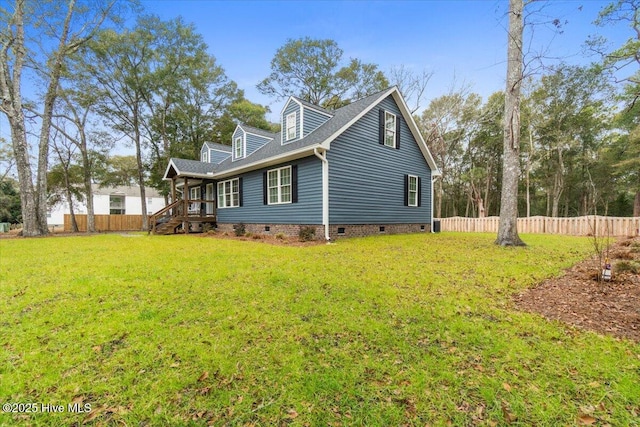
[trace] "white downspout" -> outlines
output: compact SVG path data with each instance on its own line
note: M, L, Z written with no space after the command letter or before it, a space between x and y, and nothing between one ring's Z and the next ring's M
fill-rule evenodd
M314 148L314 155L320 159L322 163L322 220L325 232L325 237L326 241L330 241L329 228L329 165L328 161L326 157L326 150L321 155L317 148Z
M438 174L433 174L432 170L432 175L431 180L432 178L431 189L431 220L430 233L434 233L433 227L434 223L434 219L433 215L434 211L434 202L435 204L434 197L434 189L435 181L441 176Z

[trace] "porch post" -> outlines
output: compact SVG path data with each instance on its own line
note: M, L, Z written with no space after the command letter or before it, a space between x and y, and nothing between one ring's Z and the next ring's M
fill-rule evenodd
M186 235L189 233L189 224L187 220L188 215L189 195L188 181L188 177L184 176L183 199L183 229Z
M171 203L174 203L176 200L176 179L174 176L171 181Z

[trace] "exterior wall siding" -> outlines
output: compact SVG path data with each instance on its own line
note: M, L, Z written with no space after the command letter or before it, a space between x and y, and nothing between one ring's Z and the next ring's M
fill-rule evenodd
M392 97L389 96L349 128L332 143L327 155L329 162L329 216L331 224L431 224L431 171L408 127L406 122L402 119L400 133L400 148L396 149L379 144L379 108L385 109L400 117L400 111ZM405 173L420 177L421 207L404 207L404 185Z
M211 149L210 151L209 149L209 162L217 164L220 163L226 159L231 156L231 152L226 152L218 150Z
M314 110L307 108L303 108L303 112L304 116L303 123L303 135L306 136L312 132L324 123L329 119L329 117Z
M281 121L281 127L282 143L286 144L300 139L300 131L301 109L301 105L294 101L292 99L286 106L282 114ZM296 137L290 140L286 140L286 116L292 112L296 112Z
M217 224L236 224L241 222L247 224L322 224L322 176L320 160L315 157L308 157L299 160L253 171L241 175L243 182L243 206L239 207L217 209ZM263 172L272 169L289 165L298 165L298 202L278 205L265 205L263 194Z
M246 156L248 156L264 145L271 140L268 138L262 137L249 133L245 133L246 141Z

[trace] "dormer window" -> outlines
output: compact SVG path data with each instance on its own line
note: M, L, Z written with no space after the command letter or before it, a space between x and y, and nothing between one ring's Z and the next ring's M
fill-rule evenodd
M204 150L201 155L201 161L204 162L208 162L208 150Z
M292 112L286 116L286 141L297 138L296 137L296 112Z
M384 145L391 147L396 147L396 116L388 111L385 111L384 116L384 126L385 130L384 139Z
M233 144L234 156L236 159L244 157L244 152L243 154L244 149L243 142L243 138L240 136L236 138L235 139Z

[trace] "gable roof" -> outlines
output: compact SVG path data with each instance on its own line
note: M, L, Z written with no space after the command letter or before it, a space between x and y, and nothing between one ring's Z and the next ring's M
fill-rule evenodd
M176 158L171 158L165 171L164 178L168 179L170 170L173 168L175 175L180 176L193 176L205 178L212 178L213 172L217 165L210 163L192 160Z
M263 129L257 128L243 124L241 124L237 125L247 133L256 135L270 139L274 139L277 134Z
M291 96L291 100L292 99L307 108L317 111L326 115L330 117L334 115L334 112L333 112L322 107L311 103L303 99L296 96ZM283 112L286 108L287 103L283 109Z
M321 148L329 151L331 142L388 96L393 96L412 134L432 171L432 176L439 176L440 173L430 152L408 108L396 86L366 97L333 111L332 117L306 136L284 145L280 144L281 132L275 134L255 128L250 129L260 131L264 135L269 134L272 139L245 158L234 160L228 158L216 165L197 161L172 158L165 173L165 180L172 164L177 175L186 175L199 177L222 178L238 174L250 170L261 168L307 156L313 153L314 149ZM308 103L298 98L291 97L295 102ZM319 107L309 104L311 108L323 110ZM248 132L248 126L242 125L243 129Z
M203 143L210 149L231 153L232 148L230 145L226 145L218 143L208 142Z

